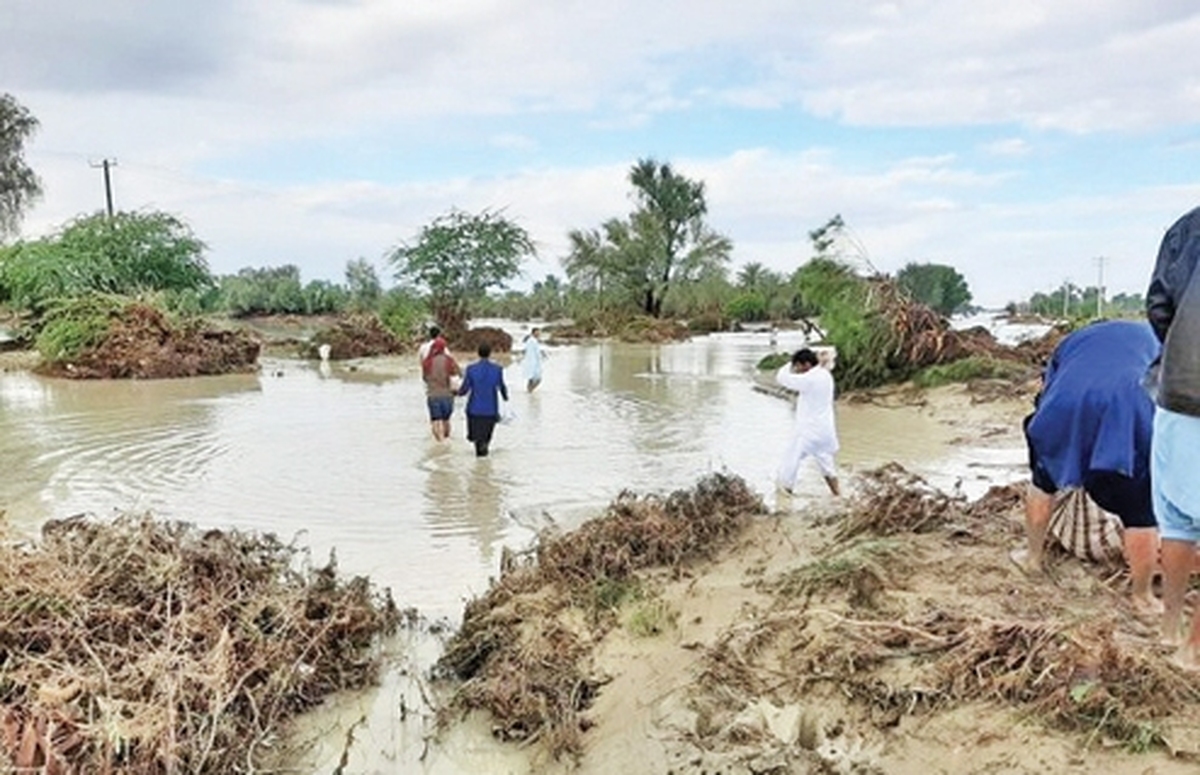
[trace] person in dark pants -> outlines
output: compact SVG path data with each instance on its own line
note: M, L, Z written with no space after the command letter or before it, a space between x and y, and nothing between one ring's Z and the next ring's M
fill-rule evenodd
M467 425L467 440L474 442L477 457L487 457L494 429L500 417L499 396L508 401L508 393L501 367L490 360L491 348L486 342L478 346L479 359L466 368L458 396L469 395L466 407Z
M1013 560L1027 572L1040 573L1043 569L1045 540L1052 516L1055 494L1059 489L1082 488L1103 509L1119 517L1124 526L1122 544L1130 568L1131 598L1135 611L1146 616L1163 610L1151 590L1152 575L1157 561L1159 537L1151 502L1150 449L1155 410L1153 402L1143 383L1148 367L1158 358L1160 346L1149 324L1131 321L1105 321L1092 324L1068 335L1056 348L1043 375L1043 385L1032 414L1024 421L1032 481L1026 500L1026 549L1012 553Z

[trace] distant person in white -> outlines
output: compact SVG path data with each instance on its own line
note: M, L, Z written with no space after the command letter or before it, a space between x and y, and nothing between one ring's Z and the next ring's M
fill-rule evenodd
M834 418L834 380L829 370L819 365L819 359L813 350L806 348L794 352L790 364L786 364L776 373L776 381L782 386L796 392L795 417L792 439L777 473L777 485L789 493L794 490L800 466L805 458L810 457L817 463L832 494L836 496L840 493L834 459L839 447Z
M522 358L523 371L527 381L527 391L532 393L542 381L542 363L544 355L540 341L540 329L535 327L529 332L524 341L524 352Z

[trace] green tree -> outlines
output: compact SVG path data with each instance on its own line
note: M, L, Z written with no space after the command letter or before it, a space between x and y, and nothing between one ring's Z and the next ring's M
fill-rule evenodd
M348 261L345 270L346 287L354 307L360 310L372 310L376 308L382 295L382 287L374 265L361 257L355 260Z
M713 267L727 264L733 246L729 239L711 230L704 221L707 210L703 183L691 180L675 172L669 164L643 158L632 167L629 178L638 208L627 220L611 219L598 231L569 233L572 248L564 263L569 279L598 284L603 290L620 298L635 298L644 313L656 317L661 316L664 302L673 286L694 280Z
M36 241L14 245L0 257L0 292L18 307L41 311L50 299L81 296L89 292L131 295L147 291L181 292L206 288L213 283L204 255L205 246L181 220L162 212L135 213L122 211L111 218L102 213L77 218L56 234Z
M276 267L245 267L233 275L222 276L219 281L224 309L230 315L236 317L275 314L306 314L305 294L299 268L294 265L288 264Z
M948 316L964 310L971 302L972 296L965 278L955 269L947 265L931 263L918 263L910 262L897 273L896 281L913 299L926 305L944 316Z
M491 288L501 287L519 274L522 261L536 253L534 244L526 230L497 212L485 210L477 215L453 210L423 227L414 244L401 244L387 256L398 280L428 294L430 309L444 332L464 331L472 308Z
M41 194L41 186L38 178L24 160L24 144L37 130L38 122L11 94L0 94L0 242L8 235L15 233L24 213Z

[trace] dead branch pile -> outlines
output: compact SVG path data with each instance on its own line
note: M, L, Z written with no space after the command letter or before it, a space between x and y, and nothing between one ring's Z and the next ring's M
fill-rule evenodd
M1145 642L1132 643L1116 637L1111 619L1072 627L1054 623L982 622L968 630L964 642L939 664L944 691L958 700L993 699L1027 707L1064 729L1099 733L1116 740L1133 741L1146 734L1154 720L1168 717L1186 704L1200 702L1200 677L1174 666L1157 655Z
M316 332L303 349L304 357L314 359L318 357L321 345L329 345L329 360L340 360L396 354L406 351L405 345L373 314L354 314L340 317L331 325Z
M580 734L588 723L579 714L589 706L603 679L589 674L588 658L595 643L612 623L608 619L576 615L599 584L627 578L639 570L665 566L677 569L682 563L710 555L743 529L752 515L765 513L761 499L738 477L715 473L699 481L692 490L680 490L667 496L620 494L604 514L566 535L541 537L531 563L508 572L483 595L467 604L462 627L448 643L437 672L462 680L453 704L462 711L481 709L491 714L496 734L507 739L542 739L553 756L574 755L581 750Z
M964 512L969 517L992 520L1015 514L1023 507L1027 485L1021 484L1008 484L1004 485L993 485L978 499L970 503L965 507Z
M942 526L961 513L966 503L964 497L947 495L898 463L892 462L864 473L860 477L860 490L852 500L849 511L837 531L838 540L844 540L866 533L881 535L928 532Z
M748 517L766 511L761 499L740 477L717 473L702 478L692 490L678 490L664 498L656 495L639 496L626 490L617 497L602 517L588 522L570 534L549 538L538 545L537 564L546 579L573 587L590 584L597 579L620 579L639 569L651 567L675 567L685 561L710 554L743 528Z
M271 536L219 530L201 531L187 524L159 522L147 517L123 516L108 524L81 517L47 523L38 543L10 542L0 546L0 610L6 618L0 630L0 754L9 766L47 772L253 772L269 759L281 722L338 689L364 686L375 680L381 659L374 648L377 637L395 630L400 617L389 595L375 592L366 578L339 579L333 559L324 567L312 568L301 551Z

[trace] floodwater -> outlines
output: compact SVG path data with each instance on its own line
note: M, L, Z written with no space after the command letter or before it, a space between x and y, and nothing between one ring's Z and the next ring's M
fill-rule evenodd
M775 506L772 474L792 422L788 402L752 390L753 365L772 349L766 333L717 335L661 346L608 343L548 348L543 385L533 394L525 393L518 363L506 369L516 419L497 428L491 457L477 460L465 439L460 404L451 443L436 444L430 436L415 358L349 365L266 360L260 374L141 382L68 382L18 372L0 373L0 505L12 525L33 532L43 520L86 512L101 516L132 510L209 526L270 531L309 547L319 562L334 550L343 573L369 575L378 585L390 588L398 605L455 625L466 600L485 591L504 547L525 548L536 530L551 524L569 528L597 512L623 489L646 492L688 487L706 472L725 470L741 475ZM332 771L353 726L348 772L522 772L521 754L489 744L486 736L426 751L417 677L436 655L436 641L419 637L397 645L400 667L387 674L382 689L346 698L306 722L318 737L299 771ZM839 404L840 464L850 471L897 459L919 472L936 474L947 468L949 434L916 411ZM980 451L972 464L995 468L1000 479L1020 474L1019 452ZM796 501L823 495L823 484L815 470L807 470ZM782 332L777 349L801 346L798 334Z

